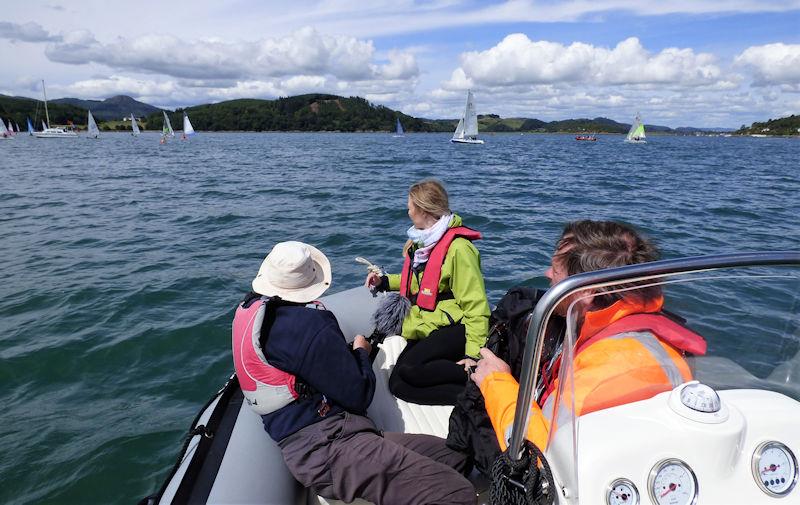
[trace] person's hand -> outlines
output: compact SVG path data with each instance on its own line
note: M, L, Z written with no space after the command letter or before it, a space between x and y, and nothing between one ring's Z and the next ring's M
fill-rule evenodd
M480 349L481 359L477 362L477 367L470 377L479 387L485 378L495 372L500 372L511 373L509 365L501 359L496 356L493 352L486 348Z
M369 354L371 353L372 347L370 343L366 339L363 335L356 335L353 341L352 345L354 350L360 348L365 350Z
M464 370L469 374L471 368L477 366L477 361L474 360L470 358L465 358L457 362L457 364L464 366Z
M365 287L372 289L376 287L381 284L381 276L377 273L373 272L369 272L366 278L365 283Z

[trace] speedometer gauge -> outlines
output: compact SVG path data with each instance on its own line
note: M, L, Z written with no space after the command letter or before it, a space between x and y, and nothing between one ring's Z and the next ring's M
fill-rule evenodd
M610 485L607 491L606 501L607 505L639 505L639 496L637 488L629 479L620 478L613 481Z
M693 472L686 463L677 459L666 459L654 466L650 473L648 481L649 494L653 503L660 505L693 505L697 502L698 490L697 480Z
M797 460L791 450L782 443L771 441L760 444L755 450L752 461L752 469L754 477L760 488L768 495L778 497L787 495L795 486L798 476Z

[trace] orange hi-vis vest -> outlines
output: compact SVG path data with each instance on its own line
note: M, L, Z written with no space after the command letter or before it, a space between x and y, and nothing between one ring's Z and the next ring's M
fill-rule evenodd
M463 226L448 229L432 250L425 266L424 272L415 301L410 291L411 260L410 253L406 253L401 274L400 295L411 299L414 304L425 310L431 311L435 310L439 294L438 289L442 268L449 246L455 238L460 237L473 241L482 239L481 233Z
M650 398L692 379L691 371L683 357L684 353L699 355L706 354L706 343L702 336L658 313L663 305L663 298L644 303L624 298L606 309L587 313L580 332L572 365L575 414L581 415ZM510 374L496 372L487 377L480 386L489 415L501 446L504 450L510 437L519 386ZM531 407L533 411L526 437L541 448L545 448L556 404L560 409L572 404L573 398L558 398L559 376L554 376L540 400L541 407L534 401ZM559 366L555 365L553 369L557 375ZM572 394L568 387L563 394Z

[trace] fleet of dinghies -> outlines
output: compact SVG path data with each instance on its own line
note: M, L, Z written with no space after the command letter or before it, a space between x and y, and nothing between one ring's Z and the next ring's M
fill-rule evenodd
M484 144L484 140L478 138L478 120L472 91L468 89L464 111L458 122L457 126L450 141L454 143L465 144ZM48 113L46 91L42 80L43 92L43 98L46 121L42 120L42 131L35 131L31 119L27 118L27 133L38 138L75 138L77 134L72 127L71 122L69 127L51 127ZM638 112L625 139L625 143L643 144L647 143L645 127ZM0 139L11 139L22 130L9 119L7 124L0 118ZM163 117L163 125L161 133L160 143L164 144L171 138L175 137L175 132L166 111L162 111ZM186 140L196 133L187 113L183 111L183 131L181 135L181 140ZM95 119L90 111L88 111L87 128L88 136L95 139L99 138L99 129ZM141 131L136 118L133 112L130 116L132 136L139 136ZM400 119L396 118L395 131L392 137L399 138L406 136ZM598 140L595 134L575 136L575 140L592 141Z

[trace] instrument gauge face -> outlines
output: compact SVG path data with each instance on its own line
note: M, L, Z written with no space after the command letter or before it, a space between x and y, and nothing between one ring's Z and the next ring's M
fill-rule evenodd
M639 505L640 501L638 491L635 485L628 479L621 478L615 480L610 484L607 492L606 503L608 505Z
M789 448L781 443L772 441L760 444L756 449L753 456L752 465L753 475L762 491L771 496L779 497L787 495L795 486L798 476L798 470L796 458Z
M650 497L653 503L660 505L693 505L697 502L698 490L697 480L693 472L686 463L677 459L668 459L660 462L654 466L650 473L648 484Z

